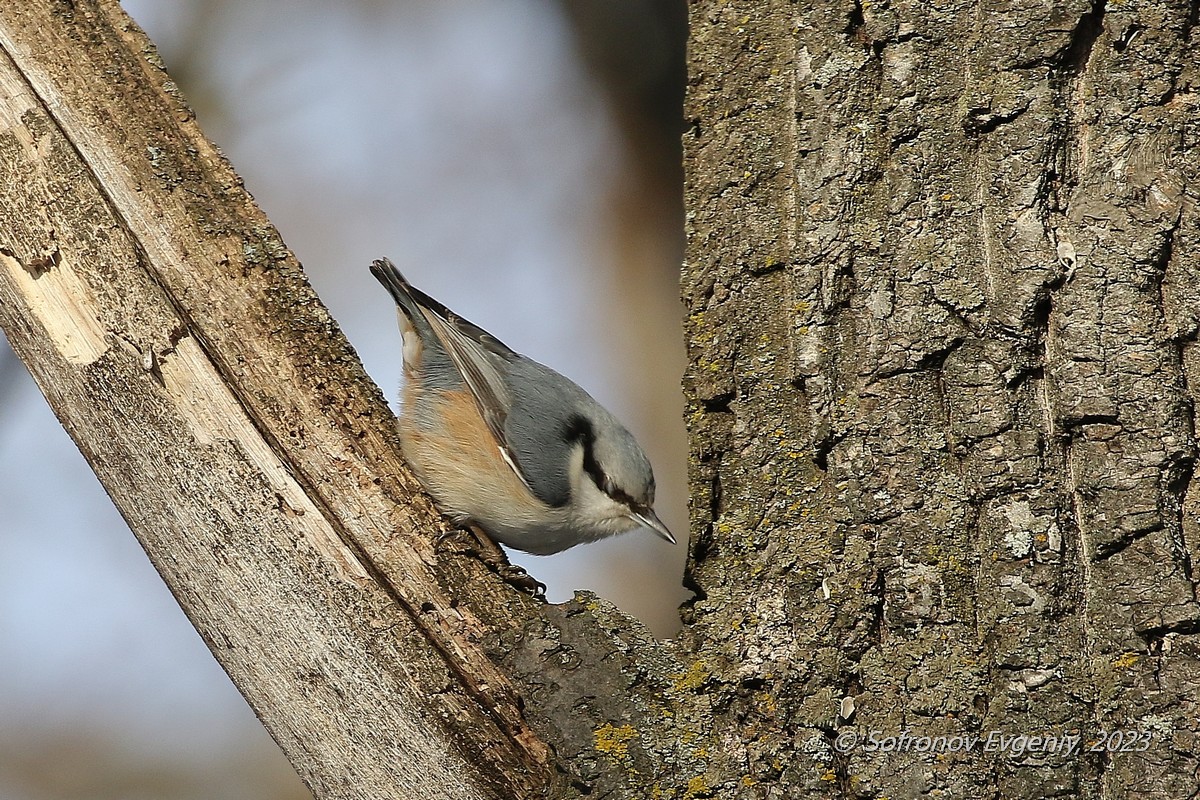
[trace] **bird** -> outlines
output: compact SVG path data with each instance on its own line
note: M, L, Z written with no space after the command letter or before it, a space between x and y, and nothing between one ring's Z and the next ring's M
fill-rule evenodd
M400 328L404 376L401 413L397 424L402 454L439 509L456 524L480 528L494 541L523 552L545 556L644 526L672 545L676 539L654 511L655 483L651 464L635 437L606 409L576 383L548 367L513 350L492 335L410 284L388 258L375 260L369 269L395 300Z

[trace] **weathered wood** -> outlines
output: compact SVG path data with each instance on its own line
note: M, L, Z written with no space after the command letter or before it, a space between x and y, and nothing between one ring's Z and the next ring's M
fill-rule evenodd
M514 797L540 795L550 767L547 747L523 722L516 690L479 645L488 629L454 593L470 585L515 609L531 604L484 581L471 567L451 591L428 538L413 531L437 529L435 519L395 459L386 406L270 225L221 155L204 139L146 40L115 3L44 3L6 6L0 21L0 325L206 642L319 797Z

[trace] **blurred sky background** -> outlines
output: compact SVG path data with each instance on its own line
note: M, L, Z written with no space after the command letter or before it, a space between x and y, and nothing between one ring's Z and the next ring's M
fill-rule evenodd
M372 259L387 254L419 286L514 347L576 379L626 422L645 445L658 475L660 514L682 542L673 549L645 531L549 557L516 556L561 602L577 588L593 588L667 637L677 629L686 533L685 444L679 383L684 358L677 284L683 242L679 145L686 8L677 0L510 0L506 3L364 0L127 0L123 6L148 31L209 136L220 145L304 265L314 285L395 408L400 373L399 342L391 302L365 269ZM309 795L195 633L19 363L0 338L0 800L285 800Z

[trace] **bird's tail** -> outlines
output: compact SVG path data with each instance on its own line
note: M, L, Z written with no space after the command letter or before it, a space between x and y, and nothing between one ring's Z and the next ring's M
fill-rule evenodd
M414 295L413 288L394 264L387 257L372 262L370 270L376 279L389 291L397 305L414 323L424 323L424 318L420 311L420 303Z

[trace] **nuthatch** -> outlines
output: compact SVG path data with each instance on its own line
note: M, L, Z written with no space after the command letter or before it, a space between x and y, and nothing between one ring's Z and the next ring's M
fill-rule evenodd
M458 523L475 523L498 542L529 553L548 554L644 526L673 544L675 539L653 510L655 486L651 465L637 441L617 419L575 383L551 369L520 354L411 285L388 259L374 261L370 272L389 290L399 309L405 379L402 414L398 424L403 455L441 510Z

